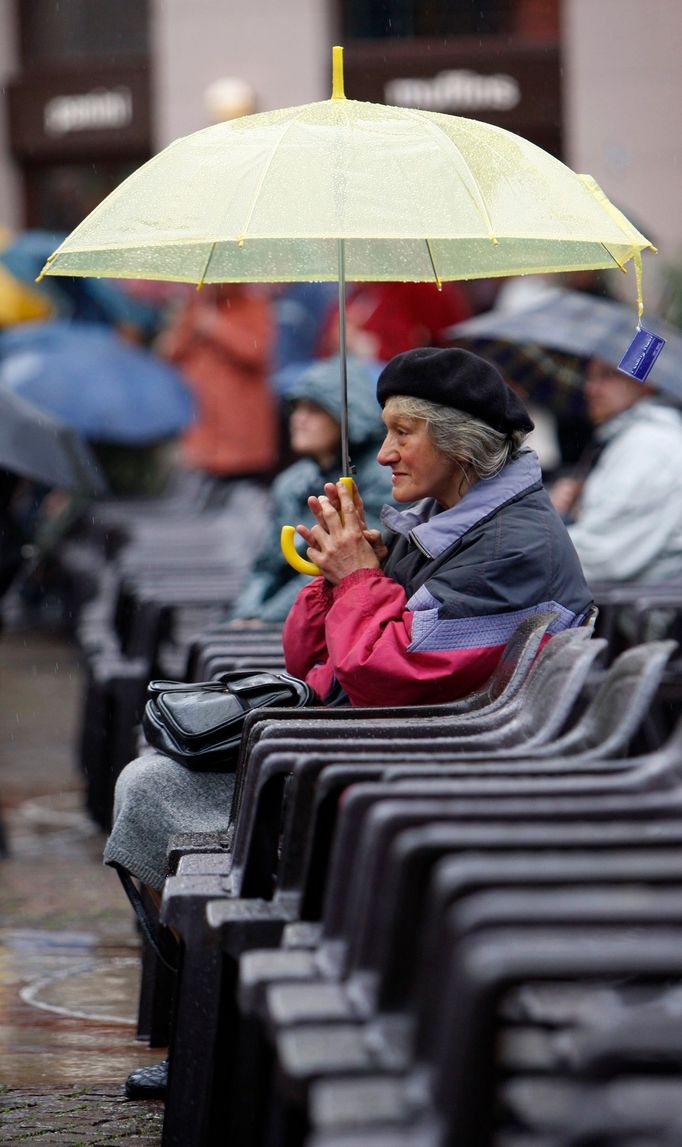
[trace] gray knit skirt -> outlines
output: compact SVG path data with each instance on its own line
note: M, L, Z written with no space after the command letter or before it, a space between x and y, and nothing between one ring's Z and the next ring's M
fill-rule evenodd
M166 857L170 837L178 833L223 832L227 831L234 788L235 774L194 772L155 751L149 751L127 765L116 782L113 824L104 852L104 864L120 864L150 887L161 890L166 876Z

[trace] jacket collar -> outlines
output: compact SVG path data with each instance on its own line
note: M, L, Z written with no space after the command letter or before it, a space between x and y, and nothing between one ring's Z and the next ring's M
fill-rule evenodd
M531 450L525 450L493 477L479 480L454 507L441 511L435 499L425 499L403 512L387 505L381 511L381 521L388 529L407 537L429 558L435 559L479 522L503 505L542 480L541 469L537 455Z

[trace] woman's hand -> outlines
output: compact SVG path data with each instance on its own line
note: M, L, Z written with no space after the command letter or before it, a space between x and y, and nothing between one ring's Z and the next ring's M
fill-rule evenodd
M303 525L297 525L297 532L308 544L308 558L317 564L326 579L335 585L351 573L364 568L374 569L379 567L387 552L378 530L367 530L362 501L355 487L352 498L343 482L335 486L330 483L325 486L325 494L320 497L310 497L307 502L317 522L311 529Z
M353 482L353 501L358 517L359 524L365 538L372 547L380 564L384 561L388 554L388 549L384 543L380 530L368 528L365 515L364 503L358 489L357 485ZM334 483L326 483L324 489L326 495L339 513L341 513L341 504L339 491ZM339 488L347 491L347 485L339 482Z

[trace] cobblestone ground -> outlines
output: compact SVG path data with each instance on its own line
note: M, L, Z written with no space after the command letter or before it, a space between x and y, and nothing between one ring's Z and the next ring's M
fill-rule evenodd
M139 979L138 942L127 905L114 874L101 865L102 836L84 813L75 750L83 681L76 651L61 636L19 628L0 633L0 809L10 845L10 857L0 860L0 1146L110 1147L128 1145L151 1147L160 1143L163 1106L159 1103L130 1103L122 1097L122 1081L133 1067L158 1061L164 1053L136 1042L134 1025Z
M96 1145L119 1147L130 1144L147 1146L160 1143L160 1104L132 1104L104 1087L73 1087L66 1089L15 1089L2 1087L0 1091L0 1123L3 1144L54 1145L58 1147L90 1147Z

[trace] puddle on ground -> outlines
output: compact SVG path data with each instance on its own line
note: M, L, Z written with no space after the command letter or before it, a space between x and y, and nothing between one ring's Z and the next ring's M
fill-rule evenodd
M141 963L134 953L114 953L97 950L97 939L92 933L51 931L36 929L0 929L0 989L18 990L23 1002L67 1016L125 1024L135 1022Z
M67 1016L124 1024L134 1023L136 1018L136 1003L139 992L139 960L131 956L105 959L92 960L85 964L73 966L47 976L28 985L21 990L21 998L26 1002L53 1012Z
M81 1144L85 1147L131 1143L158 1146L163 1105L127 1103L123 1098L122 1083L133 1068L159 1062L165 1052L136 1041L136 1013L139 994L139 941L132 913L114 873L101 865L104 836L85 811L82 777L74 762L82 692L79 656L69 642L28 633L19 635L3 631L0 659L0 804L11 853L0 864L0 1144Z
M0 1084L21 1087L39 1086L48 1081L53 1085L83 1082L121 1082L134 1066L162 1057L139 1045L134 1037L140 982L140 961L135 951L98 951L93 934L73 932L42 932L38 928L0 931Z

